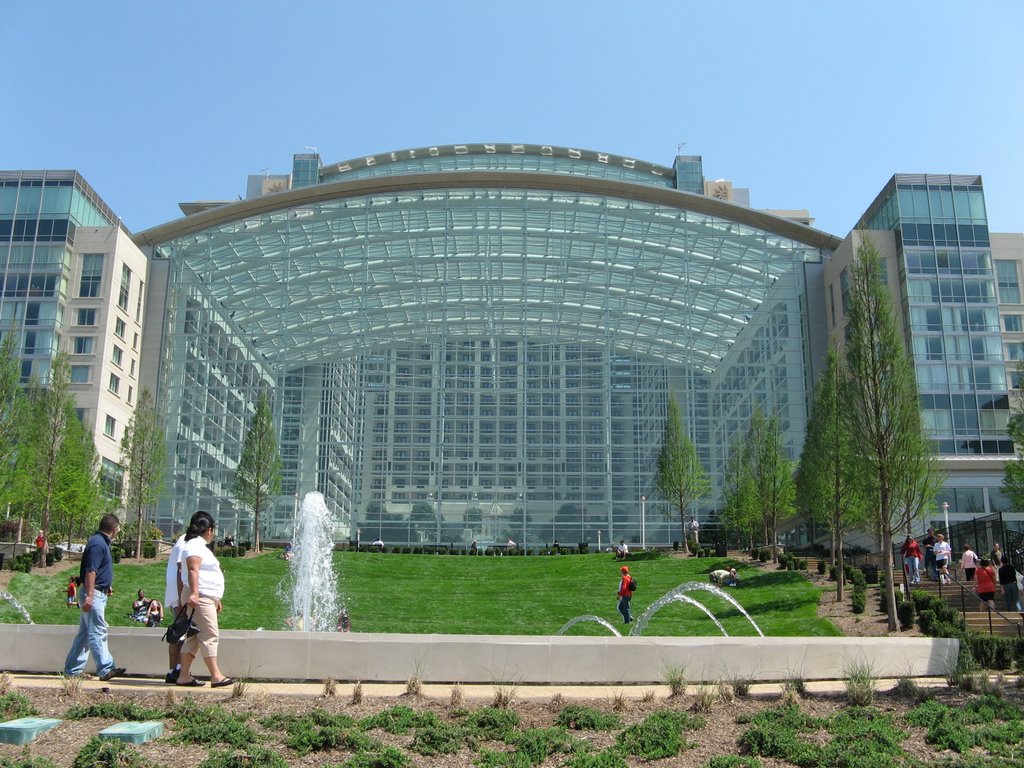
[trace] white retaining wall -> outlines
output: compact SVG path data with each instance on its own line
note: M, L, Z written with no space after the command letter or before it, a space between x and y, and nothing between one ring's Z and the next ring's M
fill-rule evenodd
M867 665L876 677L942 676L956 663L958 640L933 638L815 637L611 637L420 635L407 634L275 632L271 631L222 631L218 660L225 675L256 680L321 680L381 682L404 682L415 674L423 683L596 684L640 684L665 682L668 669L683 668L690 682L729 680L843 679L854 665ZM60 672L77 626L0 624L0 670L45 673ZM136 675L162 676L167 670L167 645L160 640L162 629L110 628L110 647L117 665ZM196 674L205 674L205 666L197 660Z

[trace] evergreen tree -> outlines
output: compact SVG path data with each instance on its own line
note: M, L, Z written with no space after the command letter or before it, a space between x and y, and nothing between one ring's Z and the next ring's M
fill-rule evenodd
M836 347L831 345L828 353L826 369L815 388L807 431L796 479L799 503L812 519L828 524L831 536L831 562L844 572L843 538L845 533L862 525L867 513L860 467L857 461L853 436L843 415L844 405L843 389L846 383L846 372ZM836 600L844 600L844 579L838 579Z
M685 516L688 506L706 496L710 491L710 482L703 467L700 463L695 446L685 432L679 407L671 394L668 403L661 450L658 457L654 484L659 493L677 509L679 516L682 542L687 540Z
M850 269L850 302L845 348L848 374L844 400L847 428L853 436L858 463L870 485L869 505L873 528L881 537L885 574L893 573L893 532L909 524L911 512L900 504L910 493L909 489L926 485L922 473L926 471L933 477L934 460L924 436L913 367L897 323L895 311L883 275L884 265L872 240L866 234L858 233L860 241L855 260ZM898 630L895 599L895 579L887 578L888 631Z
M277 445L269 396L264 392L260 392L253 417L245 437L241 457L235 474L233 492L238 501L252 510L254 517L254 552L260 553L261 517L281 491L282 460Z
M125 508L127 515L135 517L135 557L142 558L142 540L147 520L147 513L151 505L158 500L163 489L163 481L166 469L166 445L162 427L153 398L148 389L143 389L139 396L134 413L122 437L121 446L122 461L124 465L125 495Z

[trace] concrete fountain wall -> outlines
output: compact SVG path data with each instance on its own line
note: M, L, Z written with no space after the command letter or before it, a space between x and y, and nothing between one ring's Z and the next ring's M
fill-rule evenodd
M667 668L682 667L689 681L750 680L784 680L799 676L806 680L843 679L852 665L867 664L877 677L942 676L955 664L959 642L953 639L848 637L806 638L772 637L644 637L495 636L223 631L218 659L224 673L253 680L322 680L330 677L338 681L403 682L415 674L423 682L539 684L643 684L664 682ZM0 670L40 673L59 672L75 632L75 626L0 624ZM110 628L110 647L117 663L133 674L161 676L166 672L167 653L160 629ZM206 670L197 662L200 675Z

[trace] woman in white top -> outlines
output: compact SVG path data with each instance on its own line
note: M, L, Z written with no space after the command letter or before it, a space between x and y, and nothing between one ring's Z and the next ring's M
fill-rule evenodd
M186 639L181 651L181 667L176 686L198 687L204 684L191 675L191 665L201 649L203 657L210 674L211 687L217 688L232 685L234 680L226 676L220 671L217 660L219 636L218 616L224 591L224 577L217 559L209 545L214 541L216 525L209 513L201 512L193 516L185 536L185 542L180 561L180 569L182 586L181 603L184 609L193 614L193 620L199 629L199 634Z
M937 534L935 544L933 550L935 557L935 565L939 575L940 583L945 584L951 583L948 570L948 565L952 555L951 546L944 538L943 534Z

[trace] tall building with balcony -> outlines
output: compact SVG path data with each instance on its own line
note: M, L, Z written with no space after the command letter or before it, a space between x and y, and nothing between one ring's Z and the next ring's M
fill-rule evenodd
M21 380L26 383L34 377L45 384L49 377L54 356L62 349L70 355L71 389L79 415L94 433L104 481L110 493L119 493L122 474L120 440L132 414L139 390L140 362L148 260L134 244L118 218L80 175L72 171L0 171L0 268L4 285L0 298L0 334L17 334L17 353L21 361Z

